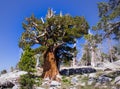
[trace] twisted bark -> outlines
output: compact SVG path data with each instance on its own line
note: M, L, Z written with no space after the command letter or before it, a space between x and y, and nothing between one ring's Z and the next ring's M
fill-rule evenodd
M43 71L42 77L44 78L48 78L54 80L56 80L56 75L60 74L59 73L56 60L55 55L53 51L47 51L44 56L44 60Z

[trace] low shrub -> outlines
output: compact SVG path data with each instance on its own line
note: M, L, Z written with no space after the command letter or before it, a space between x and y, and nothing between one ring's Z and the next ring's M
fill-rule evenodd
M19 81L21 88L22 89L33 89L34 83L35 85L35 80L33 75L31 74L24 74L26 75L22 75L19 80Z

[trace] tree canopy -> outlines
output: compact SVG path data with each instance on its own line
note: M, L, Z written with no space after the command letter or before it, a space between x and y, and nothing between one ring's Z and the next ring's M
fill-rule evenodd
M98 3L99 14L100 20L97 25L97 27L92 28L95 29L100 29L101 30L102 29L105 33L104 38L107 37L109 37L114 34L115 35L114 39L118 39L116 40L120 39L120 0L110 0L107 2L102 2Z
M67 59L73 55L70 55L70 51L72 51L72 47L68 46L68 44L73 44L77 41L75 39L82 37L83 35L88 33L89 26L87 22L84 17L76 16L75 17L68 15L60 16L62 15L55 15L53 12L53 15L49 18L50 17L46 17L44 20L43 18L39 19L37 18L33 15L30 17L25 19L25 20L22 25L23 25L24 32L23 32L21 37L19 41L19 47L23 48L23 50L28 43L31 47L32 46L36 44L37 44L41 45L37 48L35 50L36 53L43 52L47 50L48 49L52 51L53 49L56 53L56 56L59 58L67 58ZM74 50L76 49L75 47ZM50 11L49 9L48 11Z

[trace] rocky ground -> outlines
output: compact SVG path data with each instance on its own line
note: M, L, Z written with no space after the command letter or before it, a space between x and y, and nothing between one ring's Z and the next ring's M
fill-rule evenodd
M61 82L54 81L50 81L49 78L47 81L47 79L43 81L41 86L38 88L36 89L120 89L120 71L108 71L96 70L98 71L94 73L80 74L76 74L68 76L61 76Z
M16 87L18 84L19 86L18 80L21 74L22 75L28 73L24 71L20 71L16 70L15 71L4 74L0 75L0 89L4 89L9 88L18 89L13 87Z
M120 89L120 61L116 61L118 62L110 63L106 63L100 64L103 66L95 67L94 68L89 66L90 67L83 67L67 68L61 69L60 75L58 77L62 80L60 81L55 81L48 79L47 78L43 80L41 78L39 85L34 87L36 88L34 89ZM19 89L19 85L17 81L21 74L22 75L26 73L27 72L21 71L15 71L8 73L0 76L0 89L6 89L8 86L9 88L10 89ZM38 74L40 74L39 72ZM4 88L2 88L3 86Z

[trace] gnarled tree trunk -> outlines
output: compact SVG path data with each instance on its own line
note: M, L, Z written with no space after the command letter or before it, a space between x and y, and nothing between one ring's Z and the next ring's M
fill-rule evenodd
M47 51L44 56L44 60L43 71L42 77L45 78L49 78L53 80L56 80L56 75L60 74L59 73L57 65L57 62L53 51Z

